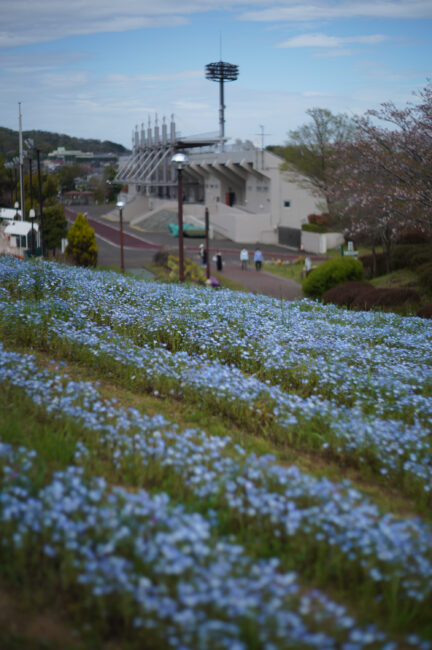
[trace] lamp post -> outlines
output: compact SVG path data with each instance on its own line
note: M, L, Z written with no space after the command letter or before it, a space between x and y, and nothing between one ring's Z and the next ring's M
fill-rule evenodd
M15 201L14 206L14 208L16 212L15 216L15 220L18 220L19 217L18 212L19 209L19 205L18 201Z
M42 185L41 177L40 160L40 149L36 148L37 173L38 181L38 188L39 206L40 228L40 244L42 252L42 256L45 257L45 246L44 227L43 208Z
M187 156L183 153L176 153L171 159L172 164L176 167L177 171L178 189L178 226L179 230L178 234L179 240L179 281L184 283L184 257L183 234L183 199L182 176L183 168L188 162Z
M34 228L34 220L36 215L35 211L32 207L29 211L29 217L31 221L32 247L32 257L36 256L35 255L35 247Z
M209 210L206 206L205 211L205 227L206 249L206 278L209 279L210 277L210 262L209 239Z
M125 205L125 201L118 201L116 205L119 209L120 227L120 265L121 271L123 274L125 270L124 266L124 262L123 239L123 209Z

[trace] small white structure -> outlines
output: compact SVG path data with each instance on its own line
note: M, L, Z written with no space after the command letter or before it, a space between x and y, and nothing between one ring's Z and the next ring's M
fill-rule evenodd
M17 255L24 256L24 251L27 250L31 251L33 247L32 236L33 231L35 239L34 244L34 248L40 247L39 238L39 225L36 223L33 224L27 221L13 221L4 227L4 234L8 242L9 248Z

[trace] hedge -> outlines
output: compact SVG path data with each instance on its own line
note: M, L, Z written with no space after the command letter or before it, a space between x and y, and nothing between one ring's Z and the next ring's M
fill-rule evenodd
M364 279L364 271L362 263L358 260L352 257L342 257L328 260L311 271L302 284L302 288L305 295L312 298L321 298L325 291L344 282Z

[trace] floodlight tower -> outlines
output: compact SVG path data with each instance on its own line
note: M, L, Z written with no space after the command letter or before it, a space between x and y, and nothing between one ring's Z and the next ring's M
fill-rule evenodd
M221 61L213 63L206 64L206 78L210 80L219 82L220 96L220 105L219 114L220 132L221 150L224 151L224 138L225 134L224 123L225 125L224 111L225 107L224 102L224 81L233 81L237 80L239 72L238 65L228 63Z

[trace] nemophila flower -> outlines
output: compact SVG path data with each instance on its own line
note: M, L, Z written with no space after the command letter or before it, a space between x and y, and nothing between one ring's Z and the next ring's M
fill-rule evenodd
M347 483L338 485L324 479L319 481L301 473L295 468L283 468L275 465L272 457L239 454L238 459L220 456L220 449L230 441L210 437L199 431L170 432L168 423L160 417L154 421L133 410L129 412L109 406L101 409L99 392L88 382L74 382L57 406L59 414L73 406L74 417L97 432L99 441L118 463L147 462L157 459L161 466L169 467L200 497L223 495L228 507L240 515L270 522L276 536L290 538L300 534L313 536L315 541L337 547L349 562L360 562L372 581L385 584L394 574L399 575L402 586L411 599L425 600L430 591L432 537L428 527L415 520L400 521L389 515L383 515ZM26 371L22 356L4 351L0 364L0 378L8 368L15 368L7 377L25 389L25 375L29 376L30 395L36 384L51 412L55 413L53 397L64 390L62 384L52 379L51 373L37 370L32 358L28 357L30 372ZM73 512L78 503L69 495L64 495L62 482L53 481L50 491L57 502L63 502L66 512ZM89 491L88 499L98 505L106 486L102 480L98 490ZM177 572L186 568L187 564L171 564L168 557L164 557L165 571ZM93 401L97 408L89 424L89 411ZM83 459L80 445L76 461ZM17 374L16 366L24 371Z
M367 449L386 470L396 477L403 471L425 485L427 492L432 484L432 472L429 460L430 455L429 428L419 421L407 425L393 418L386 421L383 417L365 416L358 406L347 408L316 396L305 398L283 392L276 386L271 386L253 376L246 376L234 366L225 366L217 361L204 361L197 356L190 356L184 352L171 353L167 350L153 349L145 344L137 346L112 332L111 326L93 324L80 314L81 305L76 305L74 312L63 323L58 317L46 323L47 335L86 347L87 351L98 357L102 355L122 367L132 368L157 393L163 392L163 381L177 382L177 389L169 387L169 393L183 396L185 390L191 390L199 394L201 400L214 401L230 413L238 412L238 405L251 415L262 417L263 411L256 403L265 403L274 423L289 431L303 428L301 423L319 419L327 437L335 443L323 442L339 454L354 454L357 462L362 462L360 452ZM414 401L418 398L426 409L431 408L432 398L414 394ZM10 324L14 313L9 306L4 306L3 314ZM403 462L410 453L412 463ZM385 366L380 365L380 374L385 373ZM384 417L389 409L381 408ZM412 393L407 403L413 404ZM370 376L362 371L370 384ZM231 404L235 405L235 411L231 410ZM393 362L387 367L394 368ZM341 369L347 365L339 364Z
M130 614L135 628L154 629L173 648L187 647L212 648L215 643L222 648L247 647L243 638L245 620L257 627L258 639L263 646L332 647L336 642L331 634L347 639L356 622L347 616L345 608L333 602L317 590L307 595L297 587L295 574L280 574L277 560L255 562L246 555L243 547L226 541L214 541L209 523L199 515L185 513L183 508L172 506L167 496L162 494L151 497L143 490L133 494L120 488L109 489L103 480L85 480L77 467L56 474L53 481L31 499L25 490L19 499L13 495L13 483L3 481L0 514L8 499L16 500L21 508L14 521L20 528L20 534L12 534L11 542L19 546L31 538L36 553L40 548L47 558L61 563L65 552L72 558L77 583L89 590L96 599L109 595L115 596L112 607L125 595L133 605ZM370 638L385 639L385 635L372 628L363 632L366 646ZM70 511L58 497L60 493L69 495L75 507ZM10 448L7 461L20 464L15 452ZM318 631L322 624L327 632ZM95 492L99 499L95 505Z

